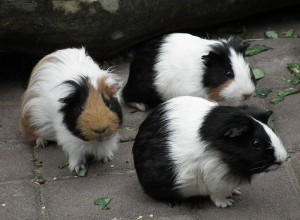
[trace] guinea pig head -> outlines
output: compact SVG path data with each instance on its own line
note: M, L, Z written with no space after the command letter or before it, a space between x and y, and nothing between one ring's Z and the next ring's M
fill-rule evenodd
M214 112L222 116L215 116L215 120L219 121L213 125L215 130L210 137L212 141L211 147L218 152L221 158L228 166L231 174L242 179L250 180L253 174L256 174L273 170L279 167L287 158L287 153L282 143L275 133L265 124L243 111L232 112L230 109L226 114L220 114L220 112ZM267 118L270 116L270 112L265 112L265 117L262 117L262 112L259 118Z
M86 141L101 141L106 139L115 134L122 123L122 112L117 95L121 85L113 79L108 76L97 80L92 84L90 79L86 77L82 77L77 81L67 81L64 83L72 87L71 93L66 97L60 100L64 104L61 110L64 116L63 120L69 130L78 137Z
M254 93L256 84L254 76L248 64L245 59L245 53L250 44L238 38L229 38L228 40L212 45L211 50L207 55L201 56L204 63L204 68L203 84L207 89L209 98L222 104L235 105L240 105L244 101L250 99Z

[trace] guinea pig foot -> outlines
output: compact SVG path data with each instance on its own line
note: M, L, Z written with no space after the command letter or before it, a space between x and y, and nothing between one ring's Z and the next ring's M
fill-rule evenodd
M113 159L113 155L109 155L111 156L106 156L102 158L102 161L104 164L112 160Z
M148 108L147 105L146 105L142 103L128 103L129 106L130 104L130 106L135 108L139 110L140 111L145 112L143 111L147 111Z
M242 194L240 190L240 188L237 188L233 190L232 195L237 195L238 196Z
M36 143L35 148L39 148L40 147L45 148L46 145L47 147L47 140L45 140L41 138L37 138L36 141Z
M212 198L212 200L217 207L224 208L232 206L234 202L234 200L229 198Z
M85 170L86 168L84 164L77 164L74 168L74 169L77 175L79 173L80 171L81 170Z

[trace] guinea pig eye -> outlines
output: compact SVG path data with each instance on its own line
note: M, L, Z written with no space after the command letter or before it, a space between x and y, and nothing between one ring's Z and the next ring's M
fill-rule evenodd
M234 73L232 71L228 71L227 73L226 71L226 76L229 78L233 78L234 77Z
M256 149L259 149L261 145L260 141L259 141L255 139L256 140L252 140L252 147Z

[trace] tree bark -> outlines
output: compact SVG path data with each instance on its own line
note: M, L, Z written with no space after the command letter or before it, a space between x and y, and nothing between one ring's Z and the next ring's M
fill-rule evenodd
M299 4L299 0L182 0L0 0L0 49L13 50L43 56L55 50L70 47L75 47L86 46L90 53L100 59L108 57L125 48L157 35L184 29L206 27L227 22L260 12L287 6Z

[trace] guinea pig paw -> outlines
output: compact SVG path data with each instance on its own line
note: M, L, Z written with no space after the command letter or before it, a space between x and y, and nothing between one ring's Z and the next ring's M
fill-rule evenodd
M35 148L39 148L40 147L45 148L46 145L47 147L47 140L45 140L41 138L37 138L36 140L36 144Z
M234 202L234 200L229 198L221 198L217 199L214 199L213 201L216 206L222 208L224 208L232 206Z
M79 164L75 165L74 169L76 173L77 174L78 174L80 170L85 170L86 169L84 164Z
M237 188L233 190L232 195L237 195L237 196L242 194L240 190L240 188Z
M103 157L102 161L103 163L107 163L107 162L112 160L113 159L113 155L109 155L111 156L107 156Z
M130 106L135 108L139 110L140 111L144 112L147 111L148 107L148 106L142 103L128 103L129 106L130 104Z

